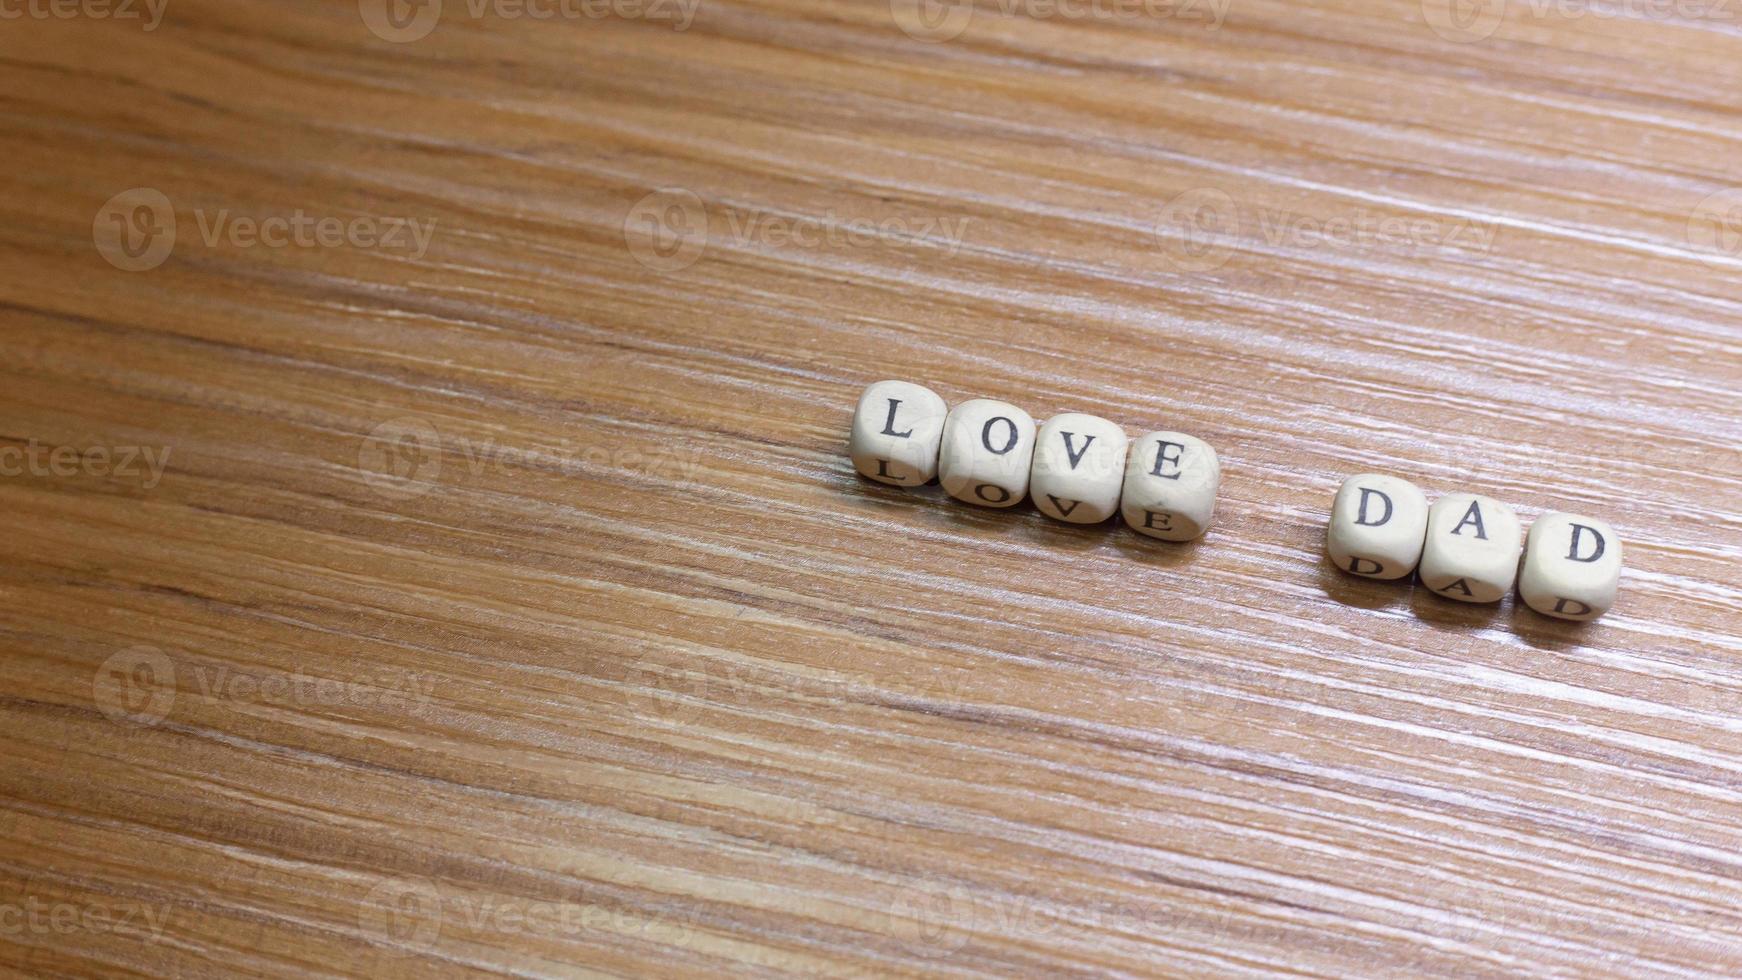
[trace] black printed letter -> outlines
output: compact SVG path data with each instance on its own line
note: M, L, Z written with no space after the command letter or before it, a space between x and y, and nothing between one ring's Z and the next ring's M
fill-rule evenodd
M995 454L1002 455L1007 453L1014 448L1019 439L1018 429L1013 421L1006 417L999 416L987 420L983 427L982 440L984 447ZM1003 422L1009 427L1009 439L1005 446L1001 449L993 447L990 434L992 427L998 422Z
M1180 478L1180 471L1178 466L1182 453L1177 452L1170 456L1166 453L1169 447L1182 451L1186 445L1163 440L1157 443L1156 459L1152 471L1152 476L1176 480ZM1171 473L1162 473L1164 464L1171 464L1175 466L1175 471Z
M1074 511L1075 507L1080 505L1080 501L1069 501L1071 507L1065 508L1059 498L1051 494L1047 494L1048 499L1051 500L1062 516L1068 516Z
M1439 592L1448 594L1455 589L1463 594L1464 596L1473 598L1473 593L1468 584L1466 578L1460 578L1437 590Z
M1363 487L1360 491L1360 496L1357 516L1355 524L1363 526L1380 526L1386 524L1391 518L1393 511L1393 505L1389 496L1382 492ZM1377 521L1367 521L1367 507L1370 496L1379 498L1384 503L1384 513Z
M1483 520L1479 508L1479 502L1473 500L1464 516L1450 533L1454 535L1459 535L1463 526L1474 523L1477 539L1487 540Z
M911 429L904 432L896 432L893 428L895 421L897 406L901 403L901 399L890 398L887 419L881 434L904 438L908 438L913 434Z
M1594 528L1581 524L1573 523L1568 559L1574 561L1585 563L1594 562L1601 558L1606 549L1605 537ZM1578 553L1581 535L1582 531L1589 531L1595 540L1595 551L1588 557L1580 557Z
M991 503L1006 503L1012 498L1009 491L997 485L983 483L975 486L975 494L981 499ZM988 489L998 491L999 497L993 497L986 493Z
M1073 470L1094 440L1094 435L1086 436L1084 447L1080 450L1073 450L1071 439L1074 434L1067 431L1061 433L1066 447L1070 466Z

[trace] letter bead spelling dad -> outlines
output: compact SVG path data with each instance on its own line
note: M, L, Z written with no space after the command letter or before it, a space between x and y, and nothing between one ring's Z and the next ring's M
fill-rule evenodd
M1515 587L1524 603L1543 615L1570 620L1593 620L1612 607L1620 583L1622 546L1613 527L1595 518L1556 512L1541 516L1525 535L1517 512L1499 500L1467 492L1449 493L1429 505L1424 494L1406 480L1370 473L1351 477L1342 484L1333 503L1327 534L1327 551L1335 566L1354 575L1399 580L1415 570L1422 585L1442 597L1469 603L1496 603Z

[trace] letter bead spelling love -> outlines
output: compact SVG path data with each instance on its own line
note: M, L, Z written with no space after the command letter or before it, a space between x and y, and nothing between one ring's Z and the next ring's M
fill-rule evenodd
M880 381L867 387L859 400L849 436L849 454L858 473L878 482L911 487L928 482L934 474L947 494L967 503L994 508L1011 508L1031 497L1042 514L1067 524L1098 524L1118 514L1138 533L1168 541L1188 541L1204 535L1212 520L1221 467L1213 448L1195 437L1172 431L1152 432L1132 442L1117 423L1084 413L1061 413L1038 426L1027 412L1009 402L974 398L950 409L934 391L905 381Z

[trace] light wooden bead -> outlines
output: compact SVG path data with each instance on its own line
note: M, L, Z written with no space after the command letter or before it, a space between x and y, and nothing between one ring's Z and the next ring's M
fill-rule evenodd
M1468 493L1451 493L1434 502L1428 513L1428 524L1419 570L1420 579L1427 588L1444 597L1475 603L1497 602L1512 589L1517 574L1522 545L1522 524L1512 508L1492 498Z
M1529 530L1523 566L1518 582L1520 597L1533 609L1545 615L1570 620L1591 620L1603 615L1614 603L1620 580L1623 553L1622 542L1612 526L1599 519L1555 511L1538 518Z
M1389 580L1407 577L1421 559L1430 508L1423 492L1406 480L1381 474L1365 473L1347 478L1334 499L1327 534L1327 551L1336 567L1357 575Z
M1124 476L1120 510L1126 523L1139 533L1169 541L1188 541L1204 535L1213 518L1220 478L1219 458L1213 449L1200 439L1179 432L1159 431L1146 434L1131 444Z
M989 399L972 399L950 410L944 427L938 474L945 492L962 501L988 507L1010 507L1019 504L1028 493L1037 426L1026 412L1007 402Z
M1121 427L1103 418L1080 413L1064 413L1047 420L1038 431L1031 472L1030 492L1039 511L1055 519L1069 523L1088 524L1103 522L1118 511L1129 439Z
M849 455L857 471L869 479L901 486L924 485L935 476L947 409L945 401L929 388L903 381L887 380L869 385L860 397L853 420L849 441Z

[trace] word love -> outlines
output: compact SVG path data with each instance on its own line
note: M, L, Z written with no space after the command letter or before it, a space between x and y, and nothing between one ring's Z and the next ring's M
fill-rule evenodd
M1063 523L1088 524L1102 523L1117 513L1137 532L1168 541L1188 541L1203 535L1212 520L1220 477L1219 458L1207 443L1183 433L1156 430L1132 441L1121 427L1105 419L1081 413L1058 414L1037 427L1030 415L1008 402L975 398L951 408L929 388L903 381L880 381L867 387L858 402L849 439L849 454L858 472L871 480L901 486L920 486L936 478L948 494L967 503L996 508L1014 507L1031 495L1039 511Z
M1541 614L1568 620L1592 620L1604 614L1616 600L1622 564L1622 543L1611 525L1595 518L1559 512L1540 516L1524 539L1520 520L1512 508L1492 498L1468 493L1449 493L1430 505L1422 491L1403 479L1379 474L1360 474L1345 481L1334 499L1327 537L1327 552L1338 567L1353 574L1380 579L1401 579L1416 570L1423 585L1438 594L1461 601L1479 603L1497 602L1516 585L1523 602Z

